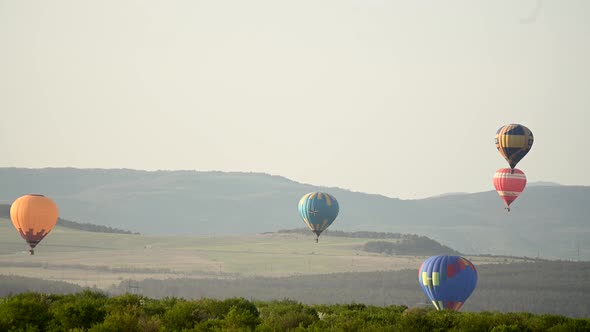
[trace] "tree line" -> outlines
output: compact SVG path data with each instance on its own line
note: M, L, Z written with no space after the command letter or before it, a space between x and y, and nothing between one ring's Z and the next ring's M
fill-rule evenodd
M141 234L138 232L133 232L128 230L124 230L112 227L87 223L76 222L59 218L58 217L57 225L73 229L91 232L124 234L137 235Z
M461 253L428 237L414 234L406 234L386 232L357 231L353 232L348 232L337 230L328 230L323 232L323 236L328 236L352 238L364 238L373 239L394 240L396 241L368 241L362 248L362 250L374 253L380 253L388 255L408 255L425 256L446 254L447 255L461 255ZM302 234L307 235L310 231L304 228L297 228L299 229L279 230L278 233Z
M74 294L56 295L40 293L26 293L0 298L0 330L9 332L24 331L45 331L49 332L76 331L99 332L123 331L128 332L209 331L393 331L512 331L590 331L590 319L584 318L575 319L557 315L536 315L528 313L500 313L496 312L466 313L446 311L440 312L424 308L411 308L401 305L393 305L384 307L370 306L358 303L309 305L290 300L253 301L237 297L220 300L205 298L194 300L171 297L156 299L130 294L126 294L112 297L100 292L85 291Z
M68 220L59 217L56 224L67 228L85 231L92 232L108 233L127 234L138 235L141 233L124 230L112 227L83 222L79 222ZM10 219L10 204L0 204L0 218L6 218Z
M28 292L38 292L56 294L66 294L79 292L84 289L80 286L66 282L58 281L52 281L13 275L0 275L0 297L3 296Z
M423 236L413 239L403 239L397 242L381 241L369 241L363 246L363 250L367 252L380 253L390 255L411 255L420 256L443 255L461 255L461 253L447 246L441 244L431 239Z
M343 237L350 238L359 238L382 239L390 239L415 238L419 235L410 234L406 234L387 232L358 231L351 232L347 232L339 230L332 230L328 229L321 233L325 236ZM296 228L298 229L279 230L278 233L282 233L301 234L308 235L310 232L310 230L306 228Z

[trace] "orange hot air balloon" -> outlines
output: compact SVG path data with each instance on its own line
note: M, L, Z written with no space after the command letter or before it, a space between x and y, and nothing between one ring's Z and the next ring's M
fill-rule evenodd
M11 206L10 211L10 215L13 225L30 247L30 255L34 254L34 249L39 243L53 228L56 225L58 217L58 209L55 203L50 199L42 195L34 194L28 194L15 200Z

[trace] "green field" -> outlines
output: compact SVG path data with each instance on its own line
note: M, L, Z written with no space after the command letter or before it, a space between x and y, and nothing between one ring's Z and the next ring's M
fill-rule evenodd
M0 219L0 274L8 274L71 282L84 286L108 287L127 279L210 278L234 278L240 276L285 276L342 272L386 271L406 269L417 269L425 256L387 256L364 252L359 249L370 239L322 236L319 243L315 243L313 235L283 234L258 234L235 236L200 237L192 236L151 236L85 232L57 226L37 247L35 256L28 255L26 244L13 227L9 219ZM470 257L475 264L499 262L499 259Z

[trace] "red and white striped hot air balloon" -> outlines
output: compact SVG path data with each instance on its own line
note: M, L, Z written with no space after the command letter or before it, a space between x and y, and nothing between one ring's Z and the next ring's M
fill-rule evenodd
M502 168L497 170L494 176L493 180L496 190L505 203L507 211L510 211L510 205L520 194L524 190L527 181L524 172L518 169Z

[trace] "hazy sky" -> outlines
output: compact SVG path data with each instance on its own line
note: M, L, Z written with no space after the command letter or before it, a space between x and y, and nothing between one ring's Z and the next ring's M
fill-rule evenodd
M522 123L534 131L535 146L519 165L531 181L555 181L566 184L590 185L590 136L585 133L590 123L590 1L457 1L321 0L147 1L46 1L0 0L0 166L162 169L183 169L266 172L306 183L333 186L403 198L418 198L448 192L493 190L492 177L496 169L508 166L494 146L494 132L505 123Z

